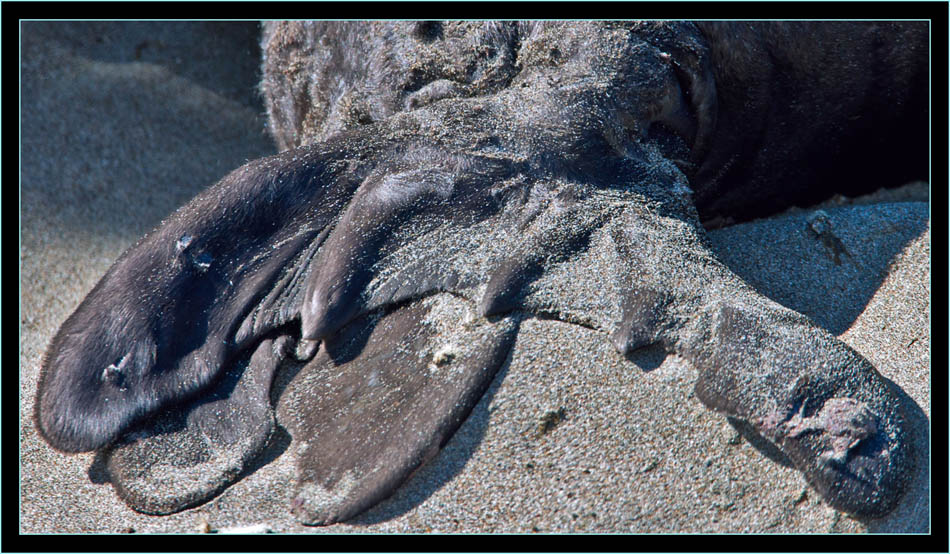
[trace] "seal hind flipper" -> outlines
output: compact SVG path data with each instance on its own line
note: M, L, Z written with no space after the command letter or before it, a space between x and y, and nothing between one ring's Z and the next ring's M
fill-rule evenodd
M755 431L779 447L832 506L863 517L879 517L891 511L899 501L914 464L909 440L905 436L905 419L898 399L882 376L863 357L800 314L765 302L754 305L719 304L708 311L710 335L706 345L689 352L688 356L701 372L694 389L698 398L709 408L750 423Z
M640 210L630 210L623 226L611 234L629 271L622 321L612 337L615 347L625 355L632 345L657 342L688 360L699 372L695 394L709 408L751 424L752 428L780 449L833 506L861 516L872 517L889 513L900 499L913 463L910 443L904 436L905 421L897 395L867 360L806 317L780 305L751 288L714 256L696 226Z
M485 220L496 213L499 205L490 198L490 187L494 180L507 176L512 172L510 162L454 154L422 143L399 149L398 153L387 153L377 163L381 169L370 174L362 183L340 216L339 220L314 262L319 269L310 275L301 312L301 330L303 338L315 340L329 336L351 320L369 311L370 299L365 293L386 256L439 229L447 227L463 228ZM408 287L415 296L430 292L425 283L437 287L452 280L446 277L429 280L415 274L416 284Z
M272 372L266 340L300 317L299 359L315 356L318 340L326 340L321 357L307 365L296 404L282 412L298 442L301 474L295 510L306 523L325 523L349 517L388 494L449 436L487 378L484 367L453 351L460 341L441 344L440 336L462 336L473 358L498 362L503 338L466 335L468 327L440 311L438 302L470 302L497 325L528 314L564 319L604 331L622 353L655 341L690 360L701 372L696 395L712 408L747 421L781 448L833 503L860 514L876 514L895 504L909 456L893 394L865 360L751 290L711 255L699 223L702 217L747 217L817 196L815 189L840 166L837 148L861 134L888 136L901 126L851 124L870 115L905 112L879 109L920 95L888 94L871 103L852 79L809 78L815 76L903 75L904 86L925 78L882 65L860 45L900 43L853 27L857 48L839 50L841 27L804 31L787 44L767 41L780 29L745 25L723 28L729 37L708 46L703 30L689 23L536 25L500 33L460 26L458 47L476 58L506 62L489 82L474 82L492 71L456 71L449 56L443 69L407 56L406 77L360 82L358 64L374 74L404 40L395 33L353 34L333 47L323 27L277 35L276 50L315 43L346 55L310 57L325 73L276 67L275 75L343 84L349 93L324 100L316 88L279 105L309 119L283 145L328 141L246 165L182 209L123 256L57 333L44 364L36 407L40 434L60 450L100 449L144 417L176 403L194 416L175 437L197 437L205 418L198 404L181 404L237 380L233 401L250 411L252 421L269 421L263 382L233 364L254 351ZM571 274L583 258L618 264L586 298ZM461 377L419 383L426 366L420 352L437 360L461 359ZM561 213L543 194L546 181L585 208ZM215 452L245 459L257 450L226 439L213 441ZM120 445L112 463L118 486L132 490L122 457ZM318 132L306 111L326 108L336 115ZM163 510L192 503L192 493L162 505ZM218 439L227 435L228 423L208 427ZM749 57L732 59L736 44L748 48ZM922 49L895 49L922 60ZM801 50L814 35L830 39ZM481 41L492 35L505 40L492 46ZM384 351L405 339L409 347ZM872 59L875 71L855 60Z
M288 354L292 341L285 335L274 340L268 339L261 342L249 359L233 365L212 388L189 404L172 407L125 435L124 439L105 453L107 471L118 495L135 510L149 514L166 515L202 503L232 484L266 446L275 428L274 415L269 396L272 379L280 363Z
M400 306L385 315L374 313L359 318L328 339L313 360L294 377L280 398L277 417L294 438L298 482L291 508L302 523L317 525L346 520L387 497L441 449L472 410L509 354L519 323L512 315L490 322L476 316L472 303L449 294L438 294Z
M287 277L300 269L310 249L319 244L322 231L331 225L359 182L352 167L337 162L343 148L338 141L251 162L232 173L185 205L123 254L60 328L44 357L35 411L38 430L51 445L68 453L104 448L132 424L164 407L186 400L213 382L223 367L254 339L299 314L299 294L290 290L303 280ZM268 304L266 317L257 304Z

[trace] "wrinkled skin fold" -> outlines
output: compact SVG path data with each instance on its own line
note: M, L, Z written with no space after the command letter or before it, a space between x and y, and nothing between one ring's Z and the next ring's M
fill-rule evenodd
M623 354L654 343L689 360L698 372L696 395L707 407L746 422L785 453L832 506L862 516L879 517L897 506L914 462L896 393L864 358L804 317L761 296L716 259L707 246L704 226L741 219L836 192L820 188L852 154L893 145L862 145L843 120L886 130L925 122L911 102L925 81L927 26L872 24L713 25L642 23L521 24L408 22L389 24L274 24L264 28L264 88L275 138L286 151L239 168L184 206L122 255L59 330L45 357L36 404L36 426L48 443L65 452L101 450L116 490L135 510L163 515L205 502L242 476L282 425L290 434L298 472L289 507L306 524L326 524L350 518L390 495L449 440L505 362L524 318L550 317L595 328ZM594 294L569 277L584 253L596 253L596 270L608 285ZM894 80L893 88L880 91L858 63L871 52ZM870 116L899 97L906 114ZM815 54L815 41L836 52L835 60Z

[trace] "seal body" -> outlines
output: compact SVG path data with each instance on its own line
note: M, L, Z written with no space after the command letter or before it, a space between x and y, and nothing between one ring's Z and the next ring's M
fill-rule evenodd
M710 22L631 25L661 49L670 68L633 64L642 72L673 73L667 97L639 122L647 137L662 144L668 157L678 161L688 178L700 217L708 227L765 216L795 205L811 205L836 193L853 195L869 192L866 186L893 186L928 177L928 27L926 23L840 22ZM591 37L603 25L552 24L403 22L389 23L353 22L345 24L292 22L265 26L262 92L267 102L271 131L282 149L324 140L340 130L355 128L440 99L487 96L512 85L539 51L551 65L569 65L562 42L578 43L578 48L597 48Z

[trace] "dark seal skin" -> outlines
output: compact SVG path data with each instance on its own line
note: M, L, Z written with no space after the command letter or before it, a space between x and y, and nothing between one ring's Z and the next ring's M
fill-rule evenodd
M653 343L688 360L699 372L695 394L706 406L741 422L779 448L833 507L864 517L880 517L897 506L914 463L897 394L868 361L804 316L759 295L709 251L704 230L859 190L848 183L900 184L927 175L928 27L926 23L846 22L758 23L574 22L289 22L264 25L262 89L274 138L284 152L240 167L189 202L123 254L57 332L44 358L34 417L42 437L63 453L100 450L117 493L137 511L163 515L205 502L247 472L281 425L291 435L298 476L290 508L306 524L328 524L353 517L391 494L451 438L508 357L523 319L543 316L597 328L624 355ZM581 254L596 249L614 288L602 293L603 310L576 300L585 293L545 277L568 273Z

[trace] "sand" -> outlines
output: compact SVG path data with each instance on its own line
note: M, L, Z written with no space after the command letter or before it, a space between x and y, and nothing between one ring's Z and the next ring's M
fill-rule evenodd
M920 462L907 496L895 512L881 520L861 521L827 506L799 473L747 441L720 416L706 410L691 392L697 371L679 358L651 350L638 352L632 371L600 332L554 321L529 320L523 324L511 363L504 367L464 425L438 456L386 501L348 523L318 529L297 524L288 511L294 471L291 455L280 456L204 505L167 517L137 514L116 497L93 454L67 456L54 451L37 436L32 423L33 399L43 352L59 326L123 250L193 195L247 160L274 153L254 87L257 77L256 27L250 23L24 23L22 30L22 161L20 223L20 533L85 533L241 531L376 533L413 532L809 533L928 532L930 525L930 226L926 184L856 204L829 203L824 208L848 254L840 262L807 229L808 210L711 232L715 249L731 268L761 292L805 314L860 352L900 389ZM542 422L558 423L541 434Z

